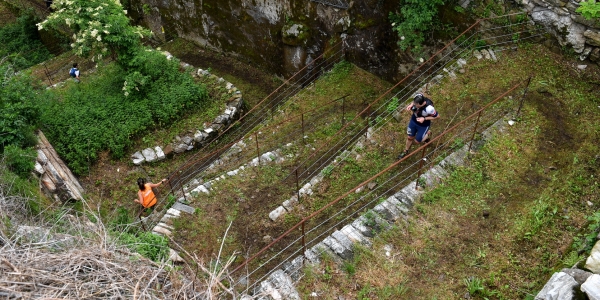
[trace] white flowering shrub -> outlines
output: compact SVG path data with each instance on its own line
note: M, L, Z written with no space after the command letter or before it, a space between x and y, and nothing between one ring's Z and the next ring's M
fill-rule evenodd
M72 41L71 46L76 54L83 57L90 57L100 59L108 54L112 55L117 59L122 59L126 56L131 55L141 46L141 39L150 36L152 32L139 26L132 26L119 0L54 0L52 6L54 11L42 22L37 24L38 29L51 28L61 31L72 31Z

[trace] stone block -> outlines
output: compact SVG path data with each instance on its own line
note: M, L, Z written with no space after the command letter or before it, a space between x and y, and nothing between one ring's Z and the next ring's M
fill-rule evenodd
M140 151L137 152L136 152L131 156L133 164L136 165L140 165L146 160Z
M172 232L169 230L163 227L159 226L156 226L153 228L153 232L161 234L165 236L172 236Z
M341 258L345 260L352 259L353 255L352 250L347 248L339 242L334 238L330 236L328 236L323 240L323 244L324 244L335 254Z
M181 203L179 202L175 202L172 208L176 209L177 210L191 214L192 214L195 212L195 208L192 207Z
M163 150L166 157L170 159L171 158L173 157L174 153L174 149L172 145L167 145Z
M269 213L269 217L272 221L276 221L279 217L283 216L286 212L285 208L282 206L280 206L278 207Z
M282 269L282 270L292 278L292 280L297 281L301 278L304 273L303 271L304 263L304 257L300 255L295 258L291 261L288 261L283 264Z
M157 156L158 161L163 160L167 157L160 146L156 146L154 149L155 152Z
M291 211L293 208L298 202L298 197L295 195L289 199L283 202L282 206L288 211Z
M153 162L157 160L158 158L156 154L152 148L147 148L143 150L142 149L142 154L147 162Z
M294 284L290 276L286 274L283 270L278 269L271 273L268 279L272 284L279 292L282 296L283 299L290 300L299 300L301 299L297 291L294 286Z
M535 297L536 300L557 299L577 299L574 291L579 285L571 276L563 272L557 272L559 273L554 273L550 279L542 289Z
M597 241L591 251L589 256L586 261L585 268L592 272L597 274L600 273L600 241Z
M592 274L581 286L581 291L585 293L590 300L600 300L600 275L598 274Z
M169 208L167 211L167 213L174 216L175 217L179 217L180 215L180 211L173 208Z
M402 203L407 207L409 208L412 207L413 203L413 199L409 197L401 191L393 195L395 199L396 199Z
M354 227L351 225L346 225L339 231L348 237L353 243L359 243L366 246L370 247L371 245L371 241Z

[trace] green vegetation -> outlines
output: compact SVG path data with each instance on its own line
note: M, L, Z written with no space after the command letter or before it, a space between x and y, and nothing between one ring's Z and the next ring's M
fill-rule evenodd
M419 0L401 0L399 3L400 12L396 13L389 12L389 18L392 23L392 29L398 34L399 40L398 45L403 50L411 48L412 52L416 54L421 52L422 47L427 35L441 25L439 21L435 19L438 13L438 7L444 4L444 0L421 1Z
M582 14L585 18L590 20L596 18L600 18L600 3L595 0L588 0L586 1L581 1L579 6L576 11Z
M126 233L119 233L115 234L119 239L120 242L132 250L144 256L145 257L158 262L163 261L168 258L169 252L168 239L163 236L155 234L151 232L140 232L136 234Z
M9 24L0 28L0 58L2 61L1 65L10 65L14 71L19 71L49 59L52 56L45 46L41 43L38 32L35 26L35 21L33 16L29 14L24 14L17 19L17 22Z
M397 296L383 297L375 291L401 285L413 299L430 299L431 294L440 299L458 299L468 293L472 299L522 299L537 293L555 271L580 263L595 242L600 218L596 212L599 202L597 142L600 122L594 119L582 120L579 116L597 110L598 100L594 86L600 75L597 68L584 72L574 71L569 62L539 46L520 47L519 53L503 53L497 63L482 61L467 65L466 72L453 81L447 80L429 91L444 119L434 124L434 128L443 128L446 121L453 118L460 103L455 103L456 99L467 104L485 99L531 74L535 74L521 114L517 121L521 125L507 128L475 152L466 166L454 168L448 178L431 190L416 204L406 225L402 223L373 239L373 248L354 262L356 272L351 276L335 276L327 281L308 277L300 285L301 291L322 292L323 299L334 299L333 295L343 295L348 298L403 299ZM380 140L390 134L384 122L377 138L380 150L390 147ZM329 266L332 274L343 274L347 266ZM343 178L342 174L332 171L329 178ZM310 272L320 273L325 266L321 265ZM365 153L373 153L374 149L366 147ZM333 181L328 186L344 185ZM370 156L368 162L378 162Z
M80 174L88 171L89 166L97 160L99 151L109 150L114 158L122 158L132 143L132 138L156 126L163 126L178 118L192 107L203 105L207 98L207 93L205 88L195 83L189 73L180 73L178 60L168 60L162 53L155 51L142 51L137 59L128 64L141 72L128 73L118 65L108 65L99 70L99 74L79 84L71 82L63 89L50 90L43 107L42 122L44 131L57 151L75 173ZM129 84L133 80L137 84Z

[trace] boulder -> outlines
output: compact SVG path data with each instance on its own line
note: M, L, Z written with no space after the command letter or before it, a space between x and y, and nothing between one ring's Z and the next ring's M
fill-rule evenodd
M173 153L179 154L184 152L188 149L189 145L185 143L181 143L177 145L176 145L173 151L175 152Z
M142 154L147 162L153 162L157 160L158 158L156 154L152 148L147 148L143 150L142 149Z
M164 151L164 153L165 157L170 158L172 158L174 154L174 150L172 145L167 145L163 151Z
M560 299L565 300L578 299L576 293L576 289L578 289L579 285L574 278L567 274L563 272L559 272L553 274L553 275L540 292L536 295L535 300L558 300Z
M589 256L586 261L585 268L592 272L597 274L600 273L600 241L597 241L593 248L592 249Z
M575 279L579 284L583 284L593 273L585 271L580 269L572 268L566 268L560 271L563 272L569 275Z
M586 43L590 45L600 47L600 32L597 31L587 30L582 34L586 37Z
M165 154L160 146L156 146L154 149L157 156L157 158L159 161L165 159Z
M134 164L135 165L141 165L145 160L145 158L140 151L136 151L131 157Z
M581 291L585 292L587 296L590 300L600 300L600 275L598 274L592 274L581 286Z

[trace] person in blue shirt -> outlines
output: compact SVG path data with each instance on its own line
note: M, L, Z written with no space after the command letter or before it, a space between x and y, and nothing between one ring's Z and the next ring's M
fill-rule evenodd
M70 69L69 74L74 80L76 82L80 82L80 78L79 76L80 72L78 69L78 65L77 63L73 63L73 67Z
M431 100L420 93L415 95L413 102L404 109L412 113L407 129L407 139L405 149L397 158L400 159L407 155L413 143L419 144L422 142L429 143L431 121L440 117L435 109Z

